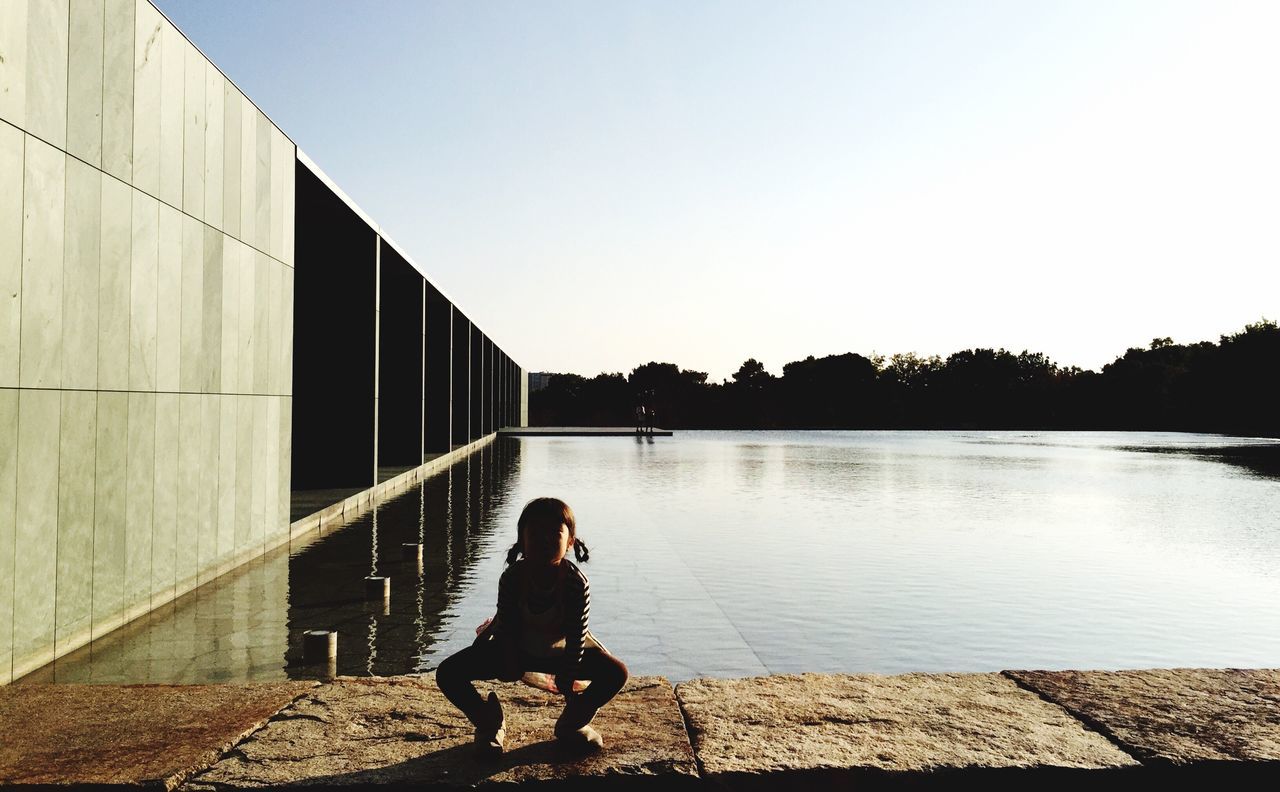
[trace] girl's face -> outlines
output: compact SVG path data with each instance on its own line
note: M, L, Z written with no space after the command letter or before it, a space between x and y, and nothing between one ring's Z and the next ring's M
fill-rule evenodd
M531 525L526 528L522 539L524 556L535 564L558 565L574 542L567 525L561 523L557 525L546 524Z

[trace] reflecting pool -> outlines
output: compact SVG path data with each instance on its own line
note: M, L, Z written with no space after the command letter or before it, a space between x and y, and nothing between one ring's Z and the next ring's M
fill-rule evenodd
M266 555L21 680L25 682L208 682L318 677L327 673L389 675L429 669L472 639L475 627L493 612L498 579L521 505L536 495L559 495L572 505L593 559L583 567L592 582L592 631L637 674L662 674L674 679L786 672L992 671L1005 668L1280 667L1280 442L1193 434L1034 432L688 432L669 438L501 438L465 460L358 518ZM334 628L340 633L338 666L330 670L301 663L302 631ZM365 575L391 576L390 600L365 600ZM424 545L423 561L403 558L402 543Z

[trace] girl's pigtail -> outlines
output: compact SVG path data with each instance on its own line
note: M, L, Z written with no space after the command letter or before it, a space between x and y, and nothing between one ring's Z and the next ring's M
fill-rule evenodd
M506 563L508 565L515 563L520 557L522 553L522 545L520 541L518 541L512 545L507 554Z
M589 550L581 538L575 538L574 545L574 554L577 561L581 563L586 563L589 559Z

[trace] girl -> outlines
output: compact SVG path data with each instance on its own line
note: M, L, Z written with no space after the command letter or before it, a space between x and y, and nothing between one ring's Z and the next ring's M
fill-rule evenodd
M472 645L446 659L435 672L440 691L474 724L477 749L484 755L500 755L505 735L503 711L494 691L483 700L471 682L478 680L518 680L526 670L554 673L556 688L566 696L566 705L554 728L556 738L572 746L592 750L603 747L601 736L589 725L597 710L615 696L629 676L625 665L606 651L587 630L590 604L588 580L578 567L565 557L571 546L579 563L588 561L588 548L576 534L575 518L569 506L560 499L545 497L528 502L518 520L518 538L506 556L508 567L500 577L496 617ZM575 692L574 681L590 681L581 692Z

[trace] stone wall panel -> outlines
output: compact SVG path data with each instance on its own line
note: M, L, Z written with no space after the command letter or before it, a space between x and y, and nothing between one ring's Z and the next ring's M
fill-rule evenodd
M64 248L62 287L63 348L61 380L63 387L90 390L98 388L98 342L99 282L102 209L101 205L103 176L101 172L70 156L67 160L65 204Z
M131 390L154 391L156 386L158 297L159 204L153 197L133 190L130 281L129 386Z
M271 219L271 191L272 126L264 114L255 107L253 111L255 140L254 151L255 155L253 188L254 212L255 212L253 246L263 252L269 251L272 236Z
M189 215L201 220L205 220L205 160L206 110L205 94L207 62L195 47L183 37L185 65L184 69L182 151L182 209Z
M166 204L161 204L159 222L157 344L157 391L177 392L181 387L183 270L184 262L184 227L192 222L178 210Z
M6 124L0 124L0 183L8 185L8 189L0 190L0 387L13 387L19 385L19 364L21 329L22 234L25 137L21 130ZM0 30L0 44L7 33Z
M98 385L99 389L122 390L129 388L130 320L130 271L132 263L132 189L119 181L105 174L102 178L101 236L99 248L98 301Z
M22 387L41 388L60 387L62 358L62 280L63 266L66 154L33 136L26 135L23 189L21 308L21 337L19 382Z
M92 571L93 620L92 637L96 638L120 626L123 620L125 556L126 490L128 394L121 392L98 392L97 397L97 428L93 566Z
M204 220L211 226L220 230L224 228L223 204L224 158L224 85L226 81L219 70L209 62L204 61L205 77L204 98L205 102L204 161Z
M17 467L17 443L9 442L0 445L0 580L12 581L14 577L14 551L15 547ZM14 587L10 585L0 585L0 686L11 680L14 603ZM18 437L19 389L0 389L0 436L14 438Z
M191 217L183 215L182 252L181 319L180 389L185 393L201 392L205 374L203 333L204 327L203 313L204 297L205 236L203 224Z
M222 141L223 145L222 168L222 214L223 228L231 237L240 238L241 224L241 147L244 98L228 79L222 81L223 99L223 124Z
M216 560L220 566L235 556L236 544L235 532L237 511L236 498L237 471L236 464L238 429L238 399L233 396L216 399L219 412L217 467L217 547Z
M223 292L224 280L223 271L226 236L206 224L204 228L204 259L201 307L202 328L201 339L202 344L200 390L205 393L217 393L221 391Z
M0 84L0 118L19 128L26 128L26 83L29 0L8 0L0 5Z
M132 66L133 87L132 126L132 185L152 195L159 195L160 177L163 64L164 29L166 25L159 12L147 0L136 0Z
M178 482L175 579L179 595L197 576L197 567L200 521L201 446L204 434L202 427L204 413L201 394L183 393L179 395Z
M241 107L240 112L241 124L240 145L240 202L241 217L239 238L247 244L255 246L257 235L257 143L258 137L257 128L258 110L247 98L240 94Z
M35 0L27 4L26 93L25 128L27 132L60 149L65 149L67 134L69 0Z
M68 35L66 151L97 169L102 166L102 150L104 71L104 31L105 9L104 0L77 0L69 5L69 31Z
M196 549L197 559L197 584L201 584L217 575L218 550L219 452L220 413L217 396L210 394L199 394L199 403L201 412L199 445L198 520Z
M253 408L252 397L245 395L232 396L236 402L235 489L234 552L238 556L249 550L253 544L252 502L253 490L253 456L254 452L253 431Z
M20 392L17 428L17 461L13 591L14 611L12 634L14 674L18 675L53 658L55 633L56 549L58 508L59 444L51 439L60 437L61 395L57 390L25 389Z
M220 393L233 394L239 392L239 363L238 358L239 346L239 281L242 243L227 235L222 249L221 324L219 357L220 377Z
M126 525L125 538L124 599L128 616L135 616L149 609L151 593L154 529L157 393L129 393L126 483Z
M281 429L280 398L276 396L261 397L265 405L266 419L264 431L256 436L255 441L264 448L262 457L264 517L262 522L264 542L268 542L288 532L287 500L282 514L279 492L279 462Z
M151 589L152 602L162 602L172 598L176 579L176 559L179 491L179 475L180 397L177 393L157 393L156 400L155 456L154 481Z
M102 110L101 126L102 142L102 169L107 173L127 183L133 182L133 160L135 0L111 0L105 4L104 22Z
M161 58L159 108L159 180L158 197L172 206L181 208L183 204L184 146L184 122L187 52L190 45L176 28L163 21L160 27Z
M254 288L253 319L253 372L252 387L247 391L257 395L264 395L270 392L271 377L270 334L272 262L266 255L255 250L253 254Z
M92 625L92 578L95 504L96 428L96 394L91 391L68 391L61 391L61 411L58 450L59 459L56 561L55 648L59 653L83 644Z

